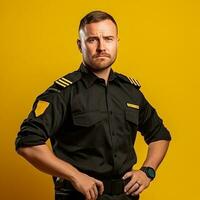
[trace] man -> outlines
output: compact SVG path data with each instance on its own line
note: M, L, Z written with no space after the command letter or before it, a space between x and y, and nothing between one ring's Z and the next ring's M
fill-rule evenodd
M21 129L16 140L16 148L18 153L40 170L53 176L55 187L55 200L62 200L75 199L98 200L114 199L116 200L135 199L139 199L139 194L148 186L155 176L155 172L165 155L167 150L170 139L170 135L153 107L147 101L139 89L140 88L139 81L114 72L111 67L117 57L118 39L118 30L117 25L113 17L106 13L101 11L95 11L88 14L81 20L79 28L79 38L77 41L78 47L82 55L83 61L79 69L59 79L48 89L44 93L37 97L32 110L28 117L21 126ZM136 155L133 147L135 140L137 130L141 132L145 141L148 145L148 153L146 159L140 169L134 171L132 168L136 162ZM50 138L52 144L53 152L49 149L45 143Z

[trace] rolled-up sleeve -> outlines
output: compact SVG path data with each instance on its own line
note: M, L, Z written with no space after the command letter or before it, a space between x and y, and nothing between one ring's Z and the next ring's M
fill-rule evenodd
M38 97L37 98L33 105L32 110L28 116L23 122L21 126L15 142L16 150L21 147L33 146L38 145L44 144L47 140L47 139L51 137L58 131L60 127L63 122L65 116L66 108L63 98L60 93L56 92L48 92L48 91Z
M139 116L139 127L138 129L144 137L146 143L148 144L155 141L162 140L171 140L171 136L169 130L164 126L163 121L158 115L158 114L156 111L150 104L142 94L142 103Z

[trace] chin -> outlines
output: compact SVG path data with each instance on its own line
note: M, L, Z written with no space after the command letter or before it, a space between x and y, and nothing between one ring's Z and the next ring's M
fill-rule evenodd
M92 68L98 71L99 70L103 70L109 68L111 65L111 63L104 63L100 62L102 63L94 63L92 66Z
M102 60L98 60L91 63L94 68L99 69L106 69L110 67L114 62L114 61L109 60L109 61L105 59L100 59Z
M104 70L110 67L115 61L115 59L111 61L110 59L109 61L103 58L104 59L93 60L92 62L88 62L84 61L85 64L90 68L92 69L90 70L99 71Z

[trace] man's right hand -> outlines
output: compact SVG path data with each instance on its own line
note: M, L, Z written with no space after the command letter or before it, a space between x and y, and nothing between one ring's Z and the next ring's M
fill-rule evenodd
M80 192L85 196L86 200L96 200L98 196L103 194L104 188L103 182L94 178L89 176L86 174L80 172L79 171L77 175L76 173L76 176L71 182L75 189Z
M102 195L104 190L104 187L102 182L79 171L73 166L69 163L60 159L54 155L54 154L45 143L44 145L40 145L28 147L22 147L18 149L18 153L31 163L33 165L41 171L54 176L63 178L67 180L72 181L71 182L75 189L82 193L86 198L86 200L96 200L98 196L98 195Z

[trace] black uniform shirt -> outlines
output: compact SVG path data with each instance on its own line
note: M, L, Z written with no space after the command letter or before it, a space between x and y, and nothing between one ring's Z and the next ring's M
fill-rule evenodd
M162 121L157 114L155 110L147 101L139 89L139 83L133 79L117 73L111 70L107 85L103 79L97 77L82 64L79 70L69 74L58 80L46 91L36 99L31 112L26 120L22 123L20 131L16 140L16 148L44 144L48 138L50 138L53 150L57 157L70 163L81 171L97 178L121 177L126 172L131 169L136 162L136 155L133 147L135 140L137 131L141 132L147 144L160 140L171 140L170 135L168 131L164 126ZM41 106L43 112L38 114Z

